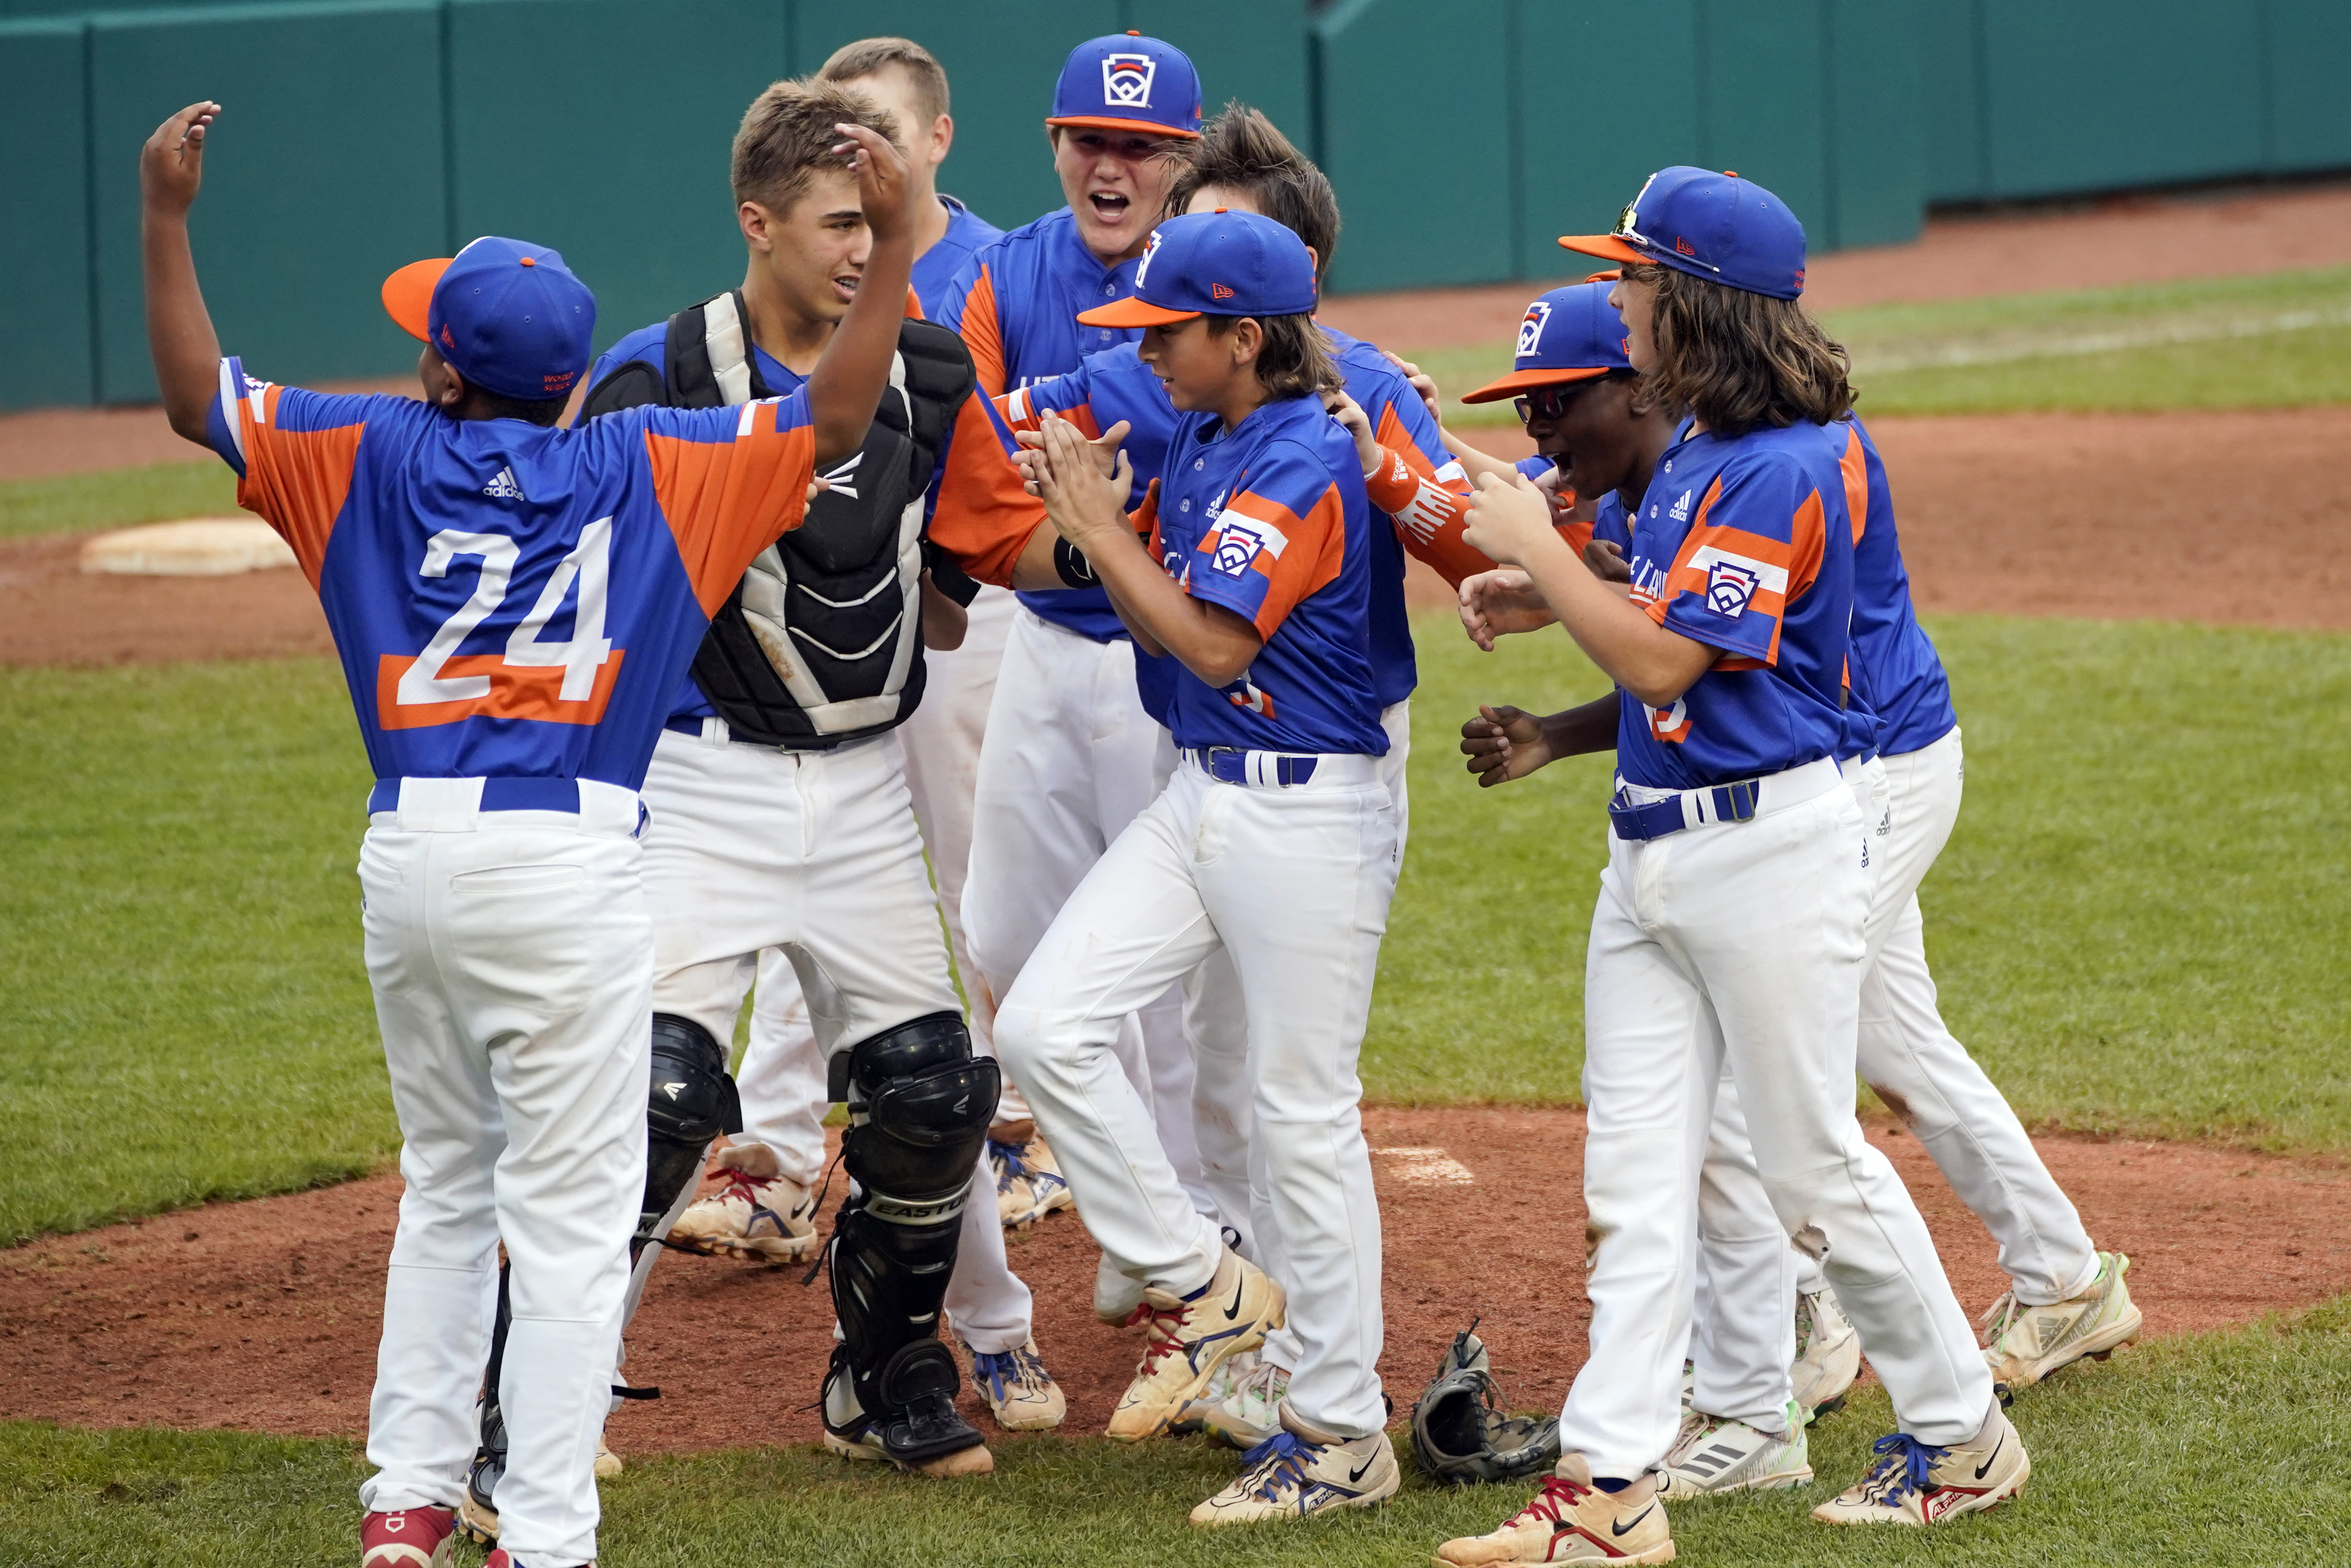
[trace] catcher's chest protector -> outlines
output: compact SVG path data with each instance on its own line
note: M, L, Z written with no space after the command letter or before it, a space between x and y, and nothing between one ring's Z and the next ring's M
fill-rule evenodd
M902 327L891 377L862 448L823 476L831 486L810 504L805 522L759 555L716 613L692 665L694 678L738 740L798 749L826 749L893 728L915 711L924 688L920 577L925 566L925 497L941 445L976 381L967 351L957 336L929 322L907 320ZM677 312L667 323L664 371L658 384L642 361L622 366L590 392L582 418L652 402L685 408L735 405L775 394L759 378L739 290Z

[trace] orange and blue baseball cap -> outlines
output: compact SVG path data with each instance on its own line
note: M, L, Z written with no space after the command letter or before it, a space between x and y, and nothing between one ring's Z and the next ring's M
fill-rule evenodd
M1201 90L1195 66L1182 51L1161 40L1132 32L1090 39L1071 51L1059 78L1049 126L1095 128L1192 139L1199 137L1202 120Z
M405 331L434 347L467 382L503 396L533 402L569 395L589 363L597 308L592 293L566 267L559 252L505 238L486 235L466 246L453 258L421 259L387 277L381 294L387 312Z
M1625 331L1617 311L1608 302L1614 281L1593 280L1553 289L1532 300L1520 326L1512 372L1460 398L1465 404L1499 401L1532 387L1569 383L1632 369L1626 355Z
M1133 328L1166 324L1203 315L1263 318L1312 313L1317 301L1312 257L1301 239L1287 226L1259 214L1221 210L1171 218L1155 229L1136 267L1134 296L1081 312L1076 319L1085 325Z
M1807 252L1802 226L1783 201L1764 188L1737 176L1687 166L1673 166L1652 173L1608 235L1561 236L1561 246L1619 263L1663 265L1703 279L1773 298L1793 299L1802 293Z

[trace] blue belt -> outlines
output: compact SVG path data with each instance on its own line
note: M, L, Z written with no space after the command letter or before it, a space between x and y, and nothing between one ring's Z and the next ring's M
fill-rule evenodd
M1217 781L1235 784L1251 783L1248 774L1249 747L1207 747L1196 751L1202 769ZM1284 787L1304 784L1311 779L1320 759L1316 757L1281 755L1275 758L1275 783Z
M579 788L576 779L541 777L491 777L484 779L480 806L481 810L539 810L578 813L580 810ZM398 810L402 780L397 778L378 779L369 796L368 809L371 812Z
M664 729L698 739L704 733L705 719L697 716L672 716L664 721Z
M1649 841L1676 832L1690 825L1686 820L1681 793L1653 802L1635 804L1630 800L1628 791L1620 789L1608 807L1608 815L1617 836L1628 841ZM1746 821L1754 816L1761 781L1751 779L1698 791L1684 792L1702 796L1711 810L1711 820L1719 821Z

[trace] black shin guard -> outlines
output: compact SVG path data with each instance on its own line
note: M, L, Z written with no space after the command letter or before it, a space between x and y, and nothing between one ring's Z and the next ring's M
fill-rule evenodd
M972 1059L968 1036L958 1016L940 1012L866 1040L832 1059L836 1096L846 1099L852 1117L842 1151L855 1189L838 1219L828 1249L833 1297L843 1336L825 1384L825 1421L833 1435L859 1442L875 1438L891 1459L916 1464L978 1445L983 1437L953 1410L959 1374L950 1353L936 1339L940 1306L956 1260L963 1207L1000 1087L996 1062Z
M504 1354L511 1324L510 1263L501 1260L493 1334L481 1399L477 1451L468 1471L465 1500L460 1511L460 1525L468 1536L485 1545L495 1546L497 1529L494 1493L507 1466L507 1438L499 1396Z
M709 1145L719 1134L742 1131L739 1097L727 1070L727 1056L709 1032L696 1023L674 1014L654 1013L648 1110L647 1179L637 1228L632 1239L631 1261L663 1234L665 1220L685 1189L696 1180Z

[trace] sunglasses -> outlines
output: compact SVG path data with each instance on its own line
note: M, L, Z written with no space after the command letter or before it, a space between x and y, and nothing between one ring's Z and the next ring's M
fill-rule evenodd
M1617 224L1611 235L1647 253L1677 255L1682 262L1699 267L1719 277L1721 273L1721 268L1674 246L1665 245L1640 233L1635 225L1638 220L1635 205L1627 205L1622 211Z
M1529 395L1513 399L1513 408L1523 423L1539 417L1547 420L1555 420L1563 416L1572 402L1600 377L1588 380L1532 389Z

